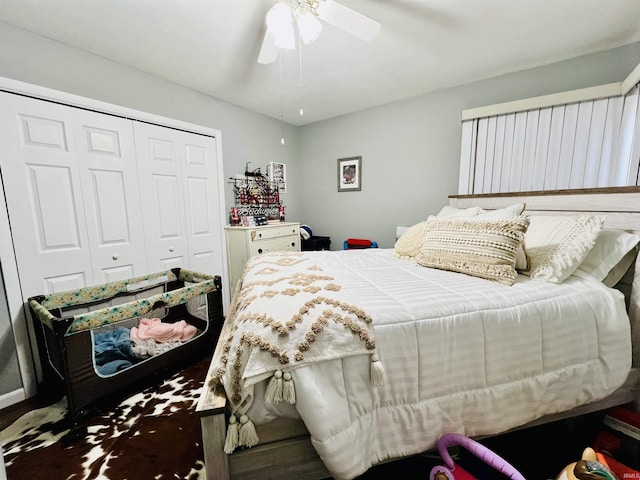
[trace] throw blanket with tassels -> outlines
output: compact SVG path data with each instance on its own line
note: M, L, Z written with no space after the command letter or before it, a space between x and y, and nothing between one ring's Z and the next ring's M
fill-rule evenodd
M246 414L252 402L253 384L268 379L264 401L273 403L286 402L295 405L295 368L337 358L366 354L371 356L371 380L374 385L382 385L384 372L375 350L375 339L371 317L356 305L336 279L326 273L301 253L275 252L254 257L248 262L241 281L234 294L228 320L232 327L222 342L223 353L217 360L215 382L223 385L231 406L225 450L229 454L239 446L253 447L258 441L252 421Z

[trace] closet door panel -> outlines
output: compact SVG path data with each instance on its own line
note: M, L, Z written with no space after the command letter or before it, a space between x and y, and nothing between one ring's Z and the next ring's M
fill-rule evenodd
M216 139L186 132L178 132L181 138L185 154L184 174L185 200L188 239L189 261L190 268L205 273L221 275L223 271L223 261L222 246L224 242L222 227L225 223L220 214L221 210L217 194L222 184L222 179L218 178Z
M129 278L147 273L141 211L132 123L128 120L103 114L79 110L75 110L76 126L75 131L80 160L79 165L82 181L84 202L87 213L87 223L94 275L96 283L105 283Z
M90 285L94 280L87 234L80 176L78 172L77 151L73 131L73 115L69 108L48 102L2 93L0 97L0 142L3 146L1 162L3 184L11 223L17 263L24 297Z
M135 122L134 128L144 225L148 243L148 263L162 269L178 266L182 266L205 273L220 274L223 270L223 221L217 193L222 183L218 173L216 139L209 137L159 126Z
M137 156L138 177L145 234L148 266L151 271L161 271L171 267L188 267L186 230L181 165L184 161L180 144L172 129L136 122L134 126L135 145Z

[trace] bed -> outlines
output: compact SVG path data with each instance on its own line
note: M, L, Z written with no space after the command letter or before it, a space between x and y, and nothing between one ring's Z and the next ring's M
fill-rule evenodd
M439 435L454 432L478 438L638 401L640 300L636 245L621 255L614 289L604 283L610 268L592 275L601 265L589 255L606 232L640 233L640 188L626 188L450 197L449 209L459 212L476 210L474 216L509 211L515 205L527 205L523 213L483 221L509 225L509 242L522 232L530 275L512 274L502 263L470 273L446 269L440 255L426 255L424 240L417 261L397 249L381 249L273 254L250 260L225 322L198 406L208 479L257 478L354 479L372 465L432 449ZM557 225L585 220L581 225L592 237L591 243L576 235L582 250L579 268L568 266L569 258L556 259L562 274L559 279L545 271L545 247L540 226L561 218ZM479 236L469 219L449 220L443 214L427 227L462 228L469 239ZM521 251L509 243L510 258L514 265L521 261ZM269 332L257 335L252 322L268 328ZM285 276L295 280L282 287L277 280Z

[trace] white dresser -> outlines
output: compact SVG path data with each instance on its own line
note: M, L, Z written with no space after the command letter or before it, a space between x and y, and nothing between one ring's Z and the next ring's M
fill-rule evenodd
M233 291L244 270L245 264L252 256L268 252L279 251L300 251L300 223L292 222L280 222L261 226L246 227L242 226L225 226L228 257L228 262L231 290Z

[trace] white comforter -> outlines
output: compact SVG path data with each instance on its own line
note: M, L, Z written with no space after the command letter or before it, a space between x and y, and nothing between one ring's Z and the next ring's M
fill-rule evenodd
M313 445L335 478L351 479L383 460L417 453L432 448L441 433L455 432L471 436L497 433L551 413L562 411L606 396L623 383L631 367L630 328L622 294L595 281L571 277L559 286L521 276L512 287L465 275L426 268L393 256L390 248L331 252L304 252L325 272L330 273L358 305L372 317L378 352L386 370L384 386L373 386L369 377L369 355L352 356L293 369L297 397L295 407L311 435ZM258 423L272 418L274 407L265 408L255 399L249 415Z

